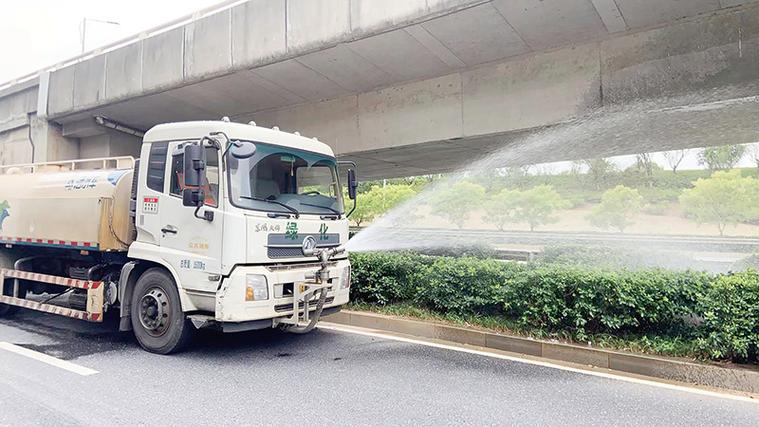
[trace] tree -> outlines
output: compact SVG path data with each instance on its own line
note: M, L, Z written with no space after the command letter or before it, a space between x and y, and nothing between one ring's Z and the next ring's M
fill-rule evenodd
M643 179L647 186L652 187L654 186L654 171L661 169L658 164L655 163L651 154L649 153L641 153L636 155L636 167L639 172L643 174Z
M472 174L469 178L471 181L482 186L489 193L496 191L498 187L502 187L505 180L504 176L499 168L488 168Z
M588 174L592 181L596 190L600 190L610 177L616 170L615 165L610 161L604 158L600 158L594 159L583 160L583 164L588 168Z
M623 232L626 227L633 224L632 217L640 211L643 200L637 189L630 188L622 185L619 185L603 193L600 204L594 207L588 218L591 224L599 228L606 229L612 228Z
M433 212L455 224L459 228L463 228L464 222L468 219L471 212L479 207L484 200L485 195L485 191L483 187L477 184L466 181L461 181L446 189L442 189L430 199L430 204Z
M734 225L741 221L757 219L757 202L759 202L759 180L749 177L742 177L739 170L715 172L710 178L701 178L696 181L693 188L684 190L680 198L685 214L700 223L713 223L717 225L720 236L723 236L727 225Z
M377 188L374 203L375 211L378 216L383 215L401 205L408 200L414 197L417 193L412 185L396 184ZM399 226L413 222L418 218L413 209L405 209L401 212L391 219L394 226Z
M357 227L361 227L364 223L371 222L376 216L376 210L375 203L376 193L371 191L378 187L374 186L368 192L359 193L357 196L355 211L351 214L350 219ZM344 200L349 200L346 193L344 195Z
M360 226L365 223L373 221L377 217L384 214L414 196L416 192L411 185L401 184L393 184L385 186L377 185L373 186L367 191L358 195L357 204L356 209L350 218L356 226Z
M707 166L708 169L712 171L732 169L738 164L745 153L746 147L742 145L726 145L724 146L704 148L699 154L699 164Z
M650 153L640 153L636 155L636 164L639 170L640 170L648 177L652 177L654 170L656 166L654 162Z
M569 203L562 198L559 193L554 190L552 186L543 184L523 191L518 192L518 196L515 201L514 220L518 222L525 222L529 224L531 232L538 226L551 223L558 219L551 215L556 210L568 207Z
M493 195L490 199L486 201L484 205L486 216L483 220L494 225L500 230L503 231L506 224L514 221L517 208L520 200L521 192L516 190L504 189Z
M393 184L395 185L390 185L372 188L375 193L374 202L377 214L383 214L392 209L416 195L416 191L409 185L399 184Z
M667 151L662 153L665 160L676 175L677 169L683 160L689 150L682 149L684 150L675 150Z

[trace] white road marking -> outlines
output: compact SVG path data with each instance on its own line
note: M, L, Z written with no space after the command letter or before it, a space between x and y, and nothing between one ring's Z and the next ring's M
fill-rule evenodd
M84 376L94 375L98 373L98 371L69 362L32 350L6 342L0 342L0 349L15 353L71 372Z
M396 336L362 328L346 326L320 321L319 328L403 342L471 354L550 368L587 375L645 385L712 397L721 398L753 403L759 403L759 399L747 396L720 392L645 379L592 370L587 370L548 362L505 355L500 353L477 350L472 348L454 345L449 345L428 341Z

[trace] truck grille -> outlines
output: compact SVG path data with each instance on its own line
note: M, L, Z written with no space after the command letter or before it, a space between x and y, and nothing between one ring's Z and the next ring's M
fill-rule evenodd
M268 257L272 259L285 258L303 258L302 247L304 239L310 236L317 240L317 248L327 248L339 246L340 242L339 234L334 233L328 234L299 234L295 236L290 236L283 234L269 234L267 244L268 252Z
M303 257L302 250L300 247L268 247L268 258L288 258Z
M279 304L274 307L276 312L288 312L293 310L293 303L286 303L284 304ZM334 297L327 297L325 300L325 306L330 304L334 302ZM316 299L309 302L309 307L315 307L319 301ZM299 302L299 309L303 309L303 302Z
M304 257L302 251L302 247L268 247L268 257L273 259L280 258L300 258ZM332 245L328 246L324 245L319 245L320 248L325 247L334 247L338 245Z

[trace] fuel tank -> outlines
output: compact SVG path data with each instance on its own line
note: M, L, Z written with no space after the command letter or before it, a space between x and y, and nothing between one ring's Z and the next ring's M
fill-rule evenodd
M133 158L115 158L78 161L0 167L0 244L39 246L96 251L126 251L133 238L133 223L129 211L134 162Z

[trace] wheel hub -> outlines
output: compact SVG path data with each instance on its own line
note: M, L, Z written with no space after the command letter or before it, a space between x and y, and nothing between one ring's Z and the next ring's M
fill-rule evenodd
M165 291L159 288L152 288L140 299L140 314L139 319L143 327L151 336L159 336L167 331L169 323L169 314L170 310L169 301Z

